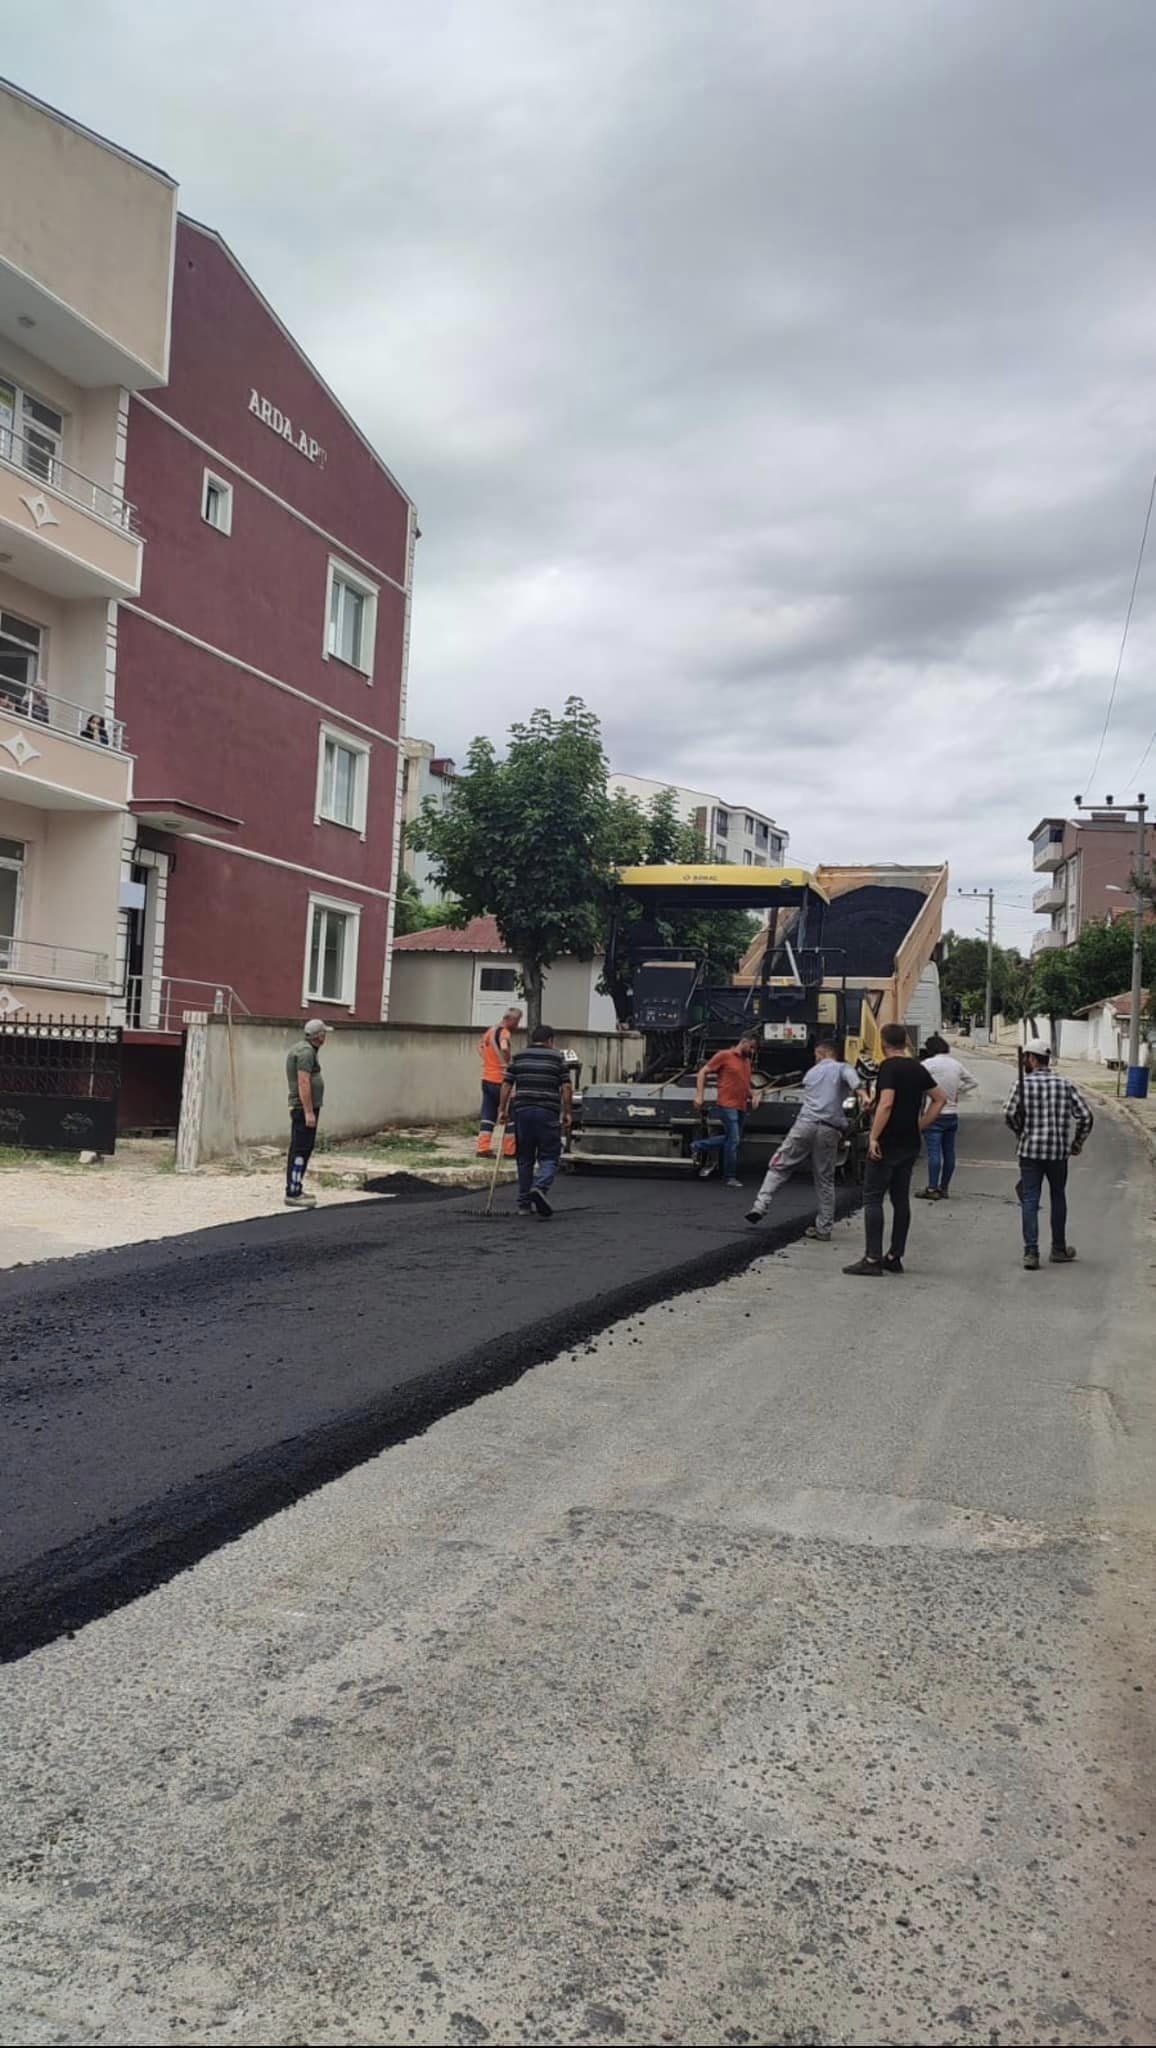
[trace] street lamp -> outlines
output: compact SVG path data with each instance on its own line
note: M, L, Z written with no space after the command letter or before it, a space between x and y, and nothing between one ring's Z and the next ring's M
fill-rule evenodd
M1112 883L1104 886L1113 893L1134 894L1131 997L1128 1070L1126 1092L1129 1097L1143 1097L1148 1091L1148 1068L1140 1066L1140 1014L1143 990L1142 961L1142 944L1146 899L1143 889L1147 868L1146 798L1141 791L1135 803L1117 807L1123 815L1134 810L1137 816L1138 837L1134 892ZM1113 800L1109 796L1108 805L1114 809Z

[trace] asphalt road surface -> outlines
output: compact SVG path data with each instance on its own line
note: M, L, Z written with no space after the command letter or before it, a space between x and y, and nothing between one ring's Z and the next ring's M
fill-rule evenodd
M1072 1177L1076 1265L1022 1272L1008 1143L991 1113L967 1116L953 1201L918 1209L905 1279L853 1282L837 1270L859 1241L854 1221L829 1248L800 1241L716 1284L657 1301L359 1464L136 1600L0 1670L0 2039L7 2043L834 2043L1142 2043L1156 2038L1152 1966L1156 1403L1153 1398L1154 1181L1138 1142L1105 1114ZM472 1310L455 1296L454 1233L380 1216L362 1227L406 1231L435 1317ZM278 1250L252 1284L274 1296L296 1385L308 1356L321 1382L326 1352L297 1331L291 1262ZM519 1248L498 1224L494 1262L554 1258L583 1231L608 1261L614 1233L579 1216ZM197 1358L191 1271L180 1258L168 1272L165 1326L181 1359ZM573 1200L606 1199L637 1219L652 1195L578 1187ZM712 1257L726 1252L723 1210L697 1212ZM332 1277L357 1307L357 1259L335 1251ZM117 1424L128 1480L151 1447ZM231 1283L233 1350L247 1350L241 1281ZM612 1291L623 1269L601 1264L585 1278ZM994 1065L983 1074L989 1105L1008 1080ZM659 1220L694 1192L656 1196Z
M766 1244L797 1235L814 1212L808 1181L793 1183L757 1235L743 1221L748 1201L719 1182L585 1173L564 1178L550 1223L516 1218L510 1188L500 1188L489 1220L476 1189L438 1201L383 1200L261 1220L0 1275L0 1304L8 1369L0 1378L0 1658L12 1657L135 1596L321 1481L599 1329L626 1311L737 1269Z

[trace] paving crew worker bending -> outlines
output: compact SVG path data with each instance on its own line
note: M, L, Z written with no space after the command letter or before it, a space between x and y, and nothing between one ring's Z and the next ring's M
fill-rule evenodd
M810 1160L816 1197L816 1218L804 1235L825 1242L831 1239L835 1208L835 1176L840 1142L848 1126L844 1100L859 1093L862 1086L856 1071L838 1057L836 1044L828 1039L816 1042L814 1063L804 1077L802 1106L784 1141L774 1155L747 1220L751 1225L761 1222L778 1190L790 1177L795 1168Z
M532 1030L529 1046L510 1060L500 1094L498 1122L505 1126L512 1096L518 1179L518 1213L536 1212L544 1221L553 1214L549 1196L561 1157L563 1134L571 1127L572 1085L567 1064L554 1045L554 1031L543 1024Z
M498 1117L500 1096L511 1054L511 1033L519 1028L522 1016L521 1008L511 1007L504 1014L499 1023L487 1030L479 1042L478 1051L482 1064L481 1107L476 1151L478 1156L491 1157L494 1126ZM513 1147L511 1140L502 1148L507 1156L512 1156Z
M738 1159L742 1131L752 1094L752 1062L758 1047L758 1037L753 1033L745 1033L734 1047L718 1052L697 1071L695 1108L701 1115L705 1108L705 1088L708 1075L717 1074L716 1113L723 1127L721 1133L694 1141L691 1148L700 1178L708 1178L716 1169L718 1152L722 1153L725 1184L730 1188L739 1188Z
M316 1206L316 1196L303 1191L304 1175L315 1145L317 1124L324 1096L324 1082L321 1070L320 1051L328 1034L325 1022L317 1018L306 1021L303 1038L291 1048L285 1061L291 1122L291 1134L287 1161L286 1204L295 1207Z

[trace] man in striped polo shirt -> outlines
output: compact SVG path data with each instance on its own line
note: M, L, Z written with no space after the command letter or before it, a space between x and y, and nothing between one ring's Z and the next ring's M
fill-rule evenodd
M505 1125L512 1095L518 1178L518 1213L535 1213L545 1221L554 1213L548 1196L560 1163L563 1135L571 1123L572 1086L564 1059L554 1046L554 1031L541 1024L532 1031L528 1048L514 1055L506 1069L499 1106L499 1123Z

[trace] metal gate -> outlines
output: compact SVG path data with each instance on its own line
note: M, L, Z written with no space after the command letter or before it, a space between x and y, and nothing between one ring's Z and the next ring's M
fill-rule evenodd
M115 1152L121 1067L121 1028L101 1021L36 1015L29 1017L0 1017L0 1145L42 1150Z

